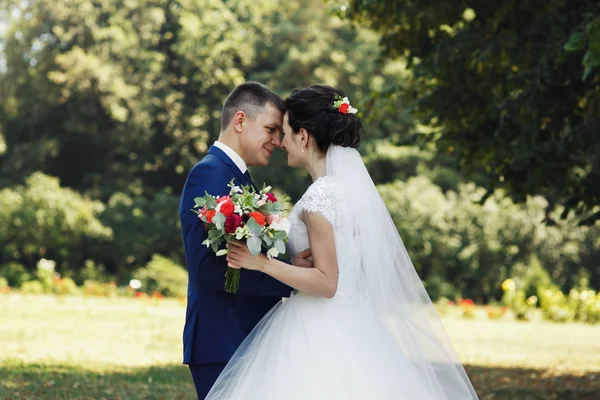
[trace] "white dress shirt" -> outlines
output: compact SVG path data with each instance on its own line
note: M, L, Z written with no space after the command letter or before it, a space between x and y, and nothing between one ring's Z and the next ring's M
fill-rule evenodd
M244 175L248 169L246 164L242 158L232 149L224 143L217 141L215 141L213 145L223 151L235 164Z

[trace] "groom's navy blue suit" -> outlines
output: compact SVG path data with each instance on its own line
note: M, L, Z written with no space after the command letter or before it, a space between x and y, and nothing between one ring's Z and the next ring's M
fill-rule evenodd
M194 198L203 196L207 192L212 195L229 195L230 188L226 185L235 177L235 185L245 185L251 182L249 174L243 174L231 159L219 148L212 146L205 157L191 169L185 184L179 206L179 212L189 280L188 285L186 319L183 336L184 358L183 363L190 366L199 399L204 399L217 377L238 347L265 314L283 297L288 297L292 289L278 281L262 273L256 271L242 270L237 294L229 294L224 291L225 274L227 265L225 256L217 257L211 249L201 243L208 237L203 224L191 210L194 206Z

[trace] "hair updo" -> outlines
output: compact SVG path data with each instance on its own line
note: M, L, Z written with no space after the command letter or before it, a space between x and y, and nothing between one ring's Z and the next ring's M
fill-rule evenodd
M346 97L344 91L328 86L314 85L308 88L295 89L285 101L285 107L288 114L289 123L294 133L298 133L301 127L307 130L313 137L319 150L325 154L330 145L338 145L344 147L358 148L361 140L362 125L359 118L354 114L340 112L333 105L335 96Z

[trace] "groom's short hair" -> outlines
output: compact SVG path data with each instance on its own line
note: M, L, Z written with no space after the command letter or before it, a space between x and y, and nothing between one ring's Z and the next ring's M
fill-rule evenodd
M235 114L239 111L243 111L249 118L254 119L263 109L268 104L274 106L283 113L285 112L284 103L283 99L264 85L258 82L250 81L236 87L228 96L224 104L221 116L221 125L223 130L230 124Z

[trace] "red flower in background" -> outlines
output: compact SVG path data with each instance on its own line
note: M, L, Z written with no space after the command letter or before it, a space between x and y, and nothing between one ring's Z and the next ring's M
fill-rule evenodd
M474 304L474 302L470 299L461 299L459 303L460 305L464 305L473 306Z
M274 194L270 193L266 193L267 201L274 203L277 202L277 199Z

